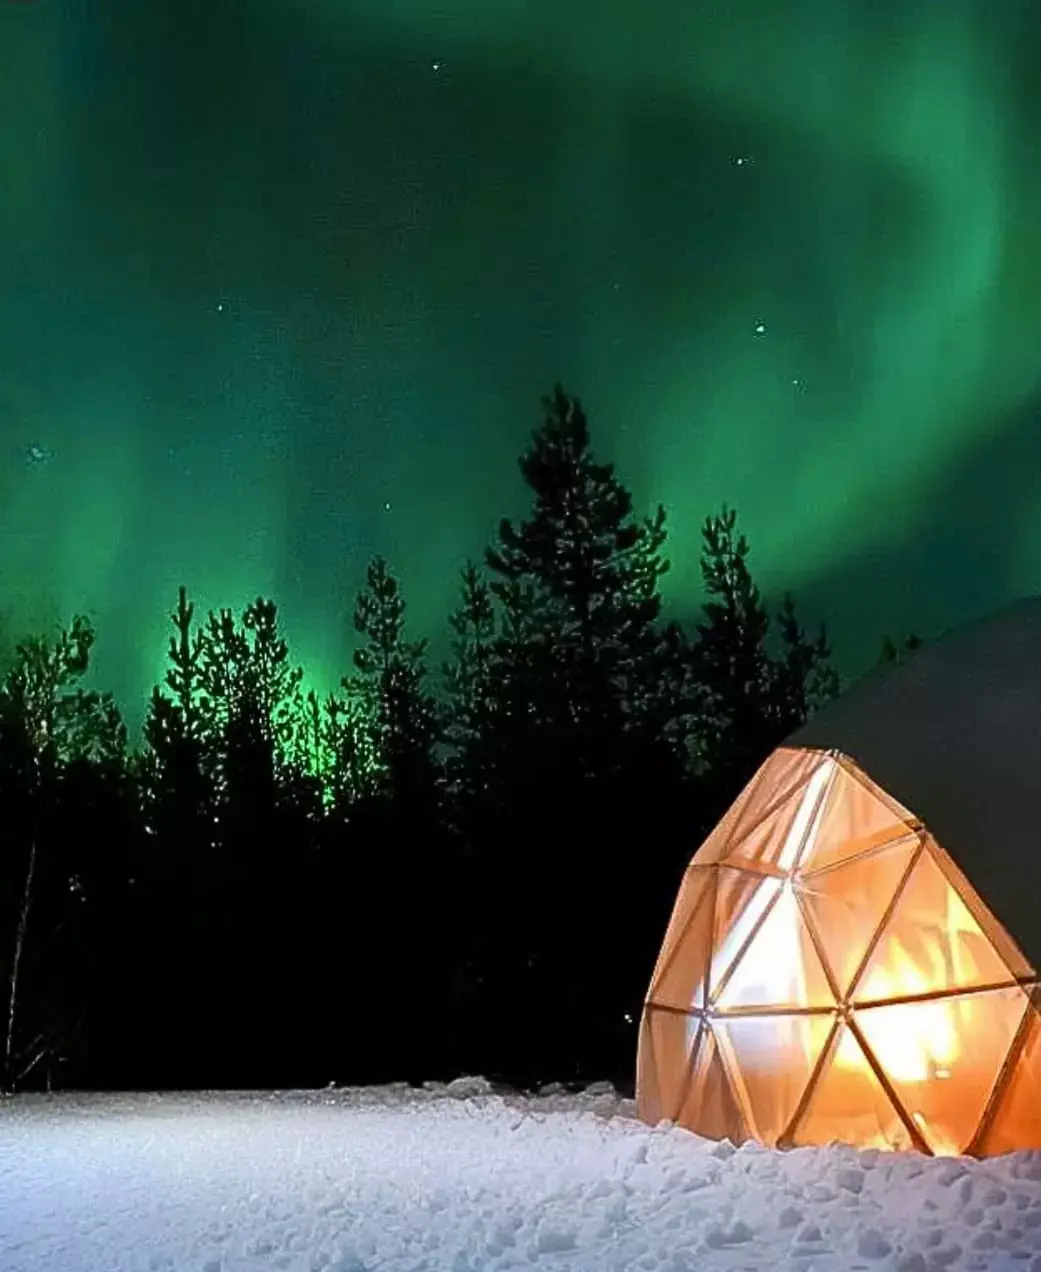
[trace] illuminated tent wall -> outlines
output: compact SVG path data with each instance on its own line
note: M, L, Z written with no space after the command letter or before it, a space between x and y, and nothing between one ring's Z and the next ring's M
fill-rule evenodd
M864 681L822 712L771 755L694 857L685 874L655 970L642 1020L637 1069L637 1105L645 1120L672 1119L705 1136L783 1146L844 1142L984 1156L1041 1145L1041 816L1041 600L1030 600L923 648L908 662Z

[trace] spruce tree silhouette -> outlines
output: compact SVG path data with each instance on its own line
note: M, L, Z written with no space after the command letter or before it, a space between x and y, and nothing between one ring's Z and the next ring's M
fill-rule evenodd
M87 671L95 633L87 620L79 616L54 640L35 637L19 644L0 689L0 798L5 814L4 887L0 891L0 983L3 987L0 1023L0 1090L52 1083L56 1064L72 1061L83 1044L88 1007L97 994L103 949L96 939L113 909L112 885L119 877L116 853L109 850L108 833L126 819L125 761L126 730L110 696L82 688L80 682Z
M134 994L140 1014L136 1063L159 1084L171 1082L192 1053L201 1032L213 1035L204 1020L218 1012L224 969L213 946L212 919L220 904L214 894L215 857L218 852L215 758L217 751L202 704L201 635L194 625L195 609L182 585L171 621L175 630L169 641L164 685L153 687L144 726L145 747L139 767L144 823L150 847L139 864L139 925L133 945L145 970Z
M647 824L657 787L642 784L667 772L679 781L678 759L652 706L661 708L657 685L670 638L660 621L665 514L660 506L650 518L635 517L630 494L609 464L599 463L592 450L588 421L580 402L558 386L543 400L544 420L519 463L533 500L530 515L517 525L504 519L486 557L501 615L489 673L496 710L486 724L485 754L493 757L500 822L497 847L518 861L510 880L510 933L498 943L505 956L494 981L508 984L508 1010L499 1018L504 1050L523 1056L533 1078L588 1075L620 1060L632 1040L632 1017L642 991L640 976L618 952L617 925L633 926L632 901L613 874Z
M293 665L279 627L277 607L271 600L256 598L237 620L229 609L209 614L199 636L200 707L214 781L216 851L211 879L214 910L210 917L212 941L225 975L221 1004L227 1023L237 1021L230 1069L237 1083L269 1084L270 1064L288 1042L285 1032L272 1033L274 1004L280 1003L288 1025L312 981L308 978L306 896L316 848L310 825L309 782L294 747L305 708L301 669Z
M406 631L406 606L398 581L382 557L371 560L354 611L354 629L364 639L353 653L354 673L342 680L347 702L371 730L374 765L368 789L349 809L349 923L355 1028L354 1043L363 1072L384 1078L419 1077L423 1063L438 1067L438 1038L447 1038L443 988L449 976L443 932L448 876L444 869L444 839L440 824L441 772L436 753L440 717L427 683L426 641L409 641Z
M841 686L838 674L831 662L831 649L825 625L820 623L815 639L808 638L796 614L794 598L786 593L776 619L782 646L775 660L774 689L776 718L776 737L779 742L805 722L815 711L838 695Z
M405 604L398 581L383 558L377 557L368 566L365 585L358 595L354 615L354 628L365 640L354 652L355 675L344 679L343 688L373 723L378 760L377 794L428 815L437 801L439 773L434 751L438 736L438 713L427 686L426 641L409 642L405 630Z
M491 693L491 670L496 632L495 608L488 580L472 560L460 571L459 604L449 618L452 640L452 658L442 666L444 695L443 736L448 749L446 786L456 830L464 830L459 824L460 815L485 795L491 784L490 759L482 747L490 735L494 703Z
M702 835L707 832L769 753L821 703L838 691L838 680L830 664L830 649L823 625L815 642L807 640L798 622L792 598L786 596L778 618L780 649L775 655L768 646L772 620L749 568L749 546L746 536L738 530L735 510L725 508L704 522L701 570L707 597L691 650L697 693L700 700L699 725L693 740L696 769L701 779Z
M147 747L141 768L146 822L154 847L142 869L151 922L141 936L152 975L153 1016L174 1025L175 1041L163 1040L172 1064L204 1083L264 1083L270 1077L285 1032L269 1036L273 1002L301 1006L301 997L288 989L309 966L306 908L315 892L321 808L321 783L309 770L302 671L291 664L274 603L259 597L237 619L229 609L210 613L196 630L193 607L180 588L164 688L154 689L145 728ZM158 1049L148 1063L162 1064Z

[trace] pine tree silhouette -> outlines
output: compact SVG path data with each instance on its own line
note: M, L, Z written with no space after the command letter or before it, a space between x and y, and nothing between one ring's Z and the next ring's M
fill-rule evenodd
M658 797L658 779L680 781L675 748L667 736L659 689L672 635L661 622L660 580L664 572L665 510L640 519L613 466L596 460L583 405L558 385L543 401L544 419L519 463L532 497L531 513L519 523L502 520L496 541L485 554L499 616L489 674L495 710L485 722L482 757L488 757L499 816L499 848L526 863L521 878L510 883L515 900L494 979L508 984L512 1016L526 1020L524 1042L533 1076L587 1073L614 1046L626 1052L625 1008L639 1003L638 979L615 953L610 934L622 916L621 894L604 863L619 856L630 837L646 830L648 812ZM509 1037L510 1019L498 1026Z
M426 641L410 641L406 631L406 605L397 579L382 557L371 560L354 609L354 629L363 639L353 652L354 673L342 681L347 703L369 724L375 761L370 789L350 810L349 924L357 1053L375 1072L388 1063L398 1066L396 1078L412 1076L419 1060L410 1041L416 1033L427 1039L427 1059L434 1061L438 1036L445 1033L439 996L428 987L446 983L442 929L446 878L442 863L441 772L435 750L439 734L438 710L427 686ZM426 991L409 993L407 1014L391 987L412 983L420 966Z
M111 845L109 835L126 826L131 806L125 781L126 730L110 696L83 689L80 683L87 670L95 633L87 619L78 616L55 640L35 636L19 644L0 688L0 801L5 811L5 847L0 906L0 1004L0 1090L52 1082L55 1064L72 1060L82 1043L88 1008L97 993L104 966L102 941L107 919L117 912L116 896L129 837Z
M808 641L797 619L792 598L785 597L778 619L780 650L776 655L770 649L771 617L748 566L750 551L746 536L737 529L736 511L724 507L721 513L706 519L703 528L702 575L707 595L691 652L697 695L700 700L699 723L693 741L696 768L702 779L703 806L706 816L701 829L706 832L769 753L819 705L837 692L837 679L830 663L830 650L823 626L814 642Z

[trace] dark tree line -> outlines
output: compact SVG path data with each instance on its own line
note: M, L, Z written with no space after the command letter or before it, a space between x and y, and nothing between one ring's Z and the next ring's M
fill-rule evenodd
M268 1086L425 1079L478 1071L512 1083L630 1077L642 997L681 872L700 839L768 752L838 687L824 630L808 638L789 599L771 616L751 576L748 545L729 509L706 519L700 552L706 604L692 628L663 618L659 583L668 568L665 509L641 518L612 466L596 461L582 405L557 387L520 463L532 502L524 521L504 520L482 559L461 571L447 664L433 667L426 642L409 632L400 584L385 560L372 561L353 611L354 665L326 700L305 691L270 600L199 616L182 588L173 617L165 682L153 690L140 746L133 748L112 698L82 688L95 633L82 618L53 640L34 638L19 645L0 685L0 985L0 1090L48 1084L92 1086Z

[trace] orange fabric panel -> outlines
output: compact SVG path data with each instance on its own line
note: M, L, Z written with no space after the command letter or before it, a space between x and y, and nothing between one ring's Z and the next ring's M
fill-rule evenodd
M785 803L771 811L741 839L732 839L728 849L721 858L724 863L748 869L780 869L787 853L791 853L796 845L792 844L795 829L794 816L801 798L808 792L811 783L806 783Z
M653 977L649 998L651 1002L674 1007L684 1011L705 1006L707 973L711 956L716 872L710 867L690 867L685 876Z
M858 1003L876 1002L899 997L964 990L1010 982L1014 977L937 864L927 845L912 869L890 917L852 994Z
M717 866L714 924L709 980L709 995L713 1002L721 991L747 944L751 941L770 908L780 893L781 880L723 866Z
M747 1119L722 1060L712 1029L705 1026L689 1087L676 1121L710 1139L728 1139L737 1145L752 1137Z
M908 1116L934 1153L941 1154L962 1153L972 1144L1003 1064L1029 1005L1026 993L1018 987L887 1006L857 1008L853 1019Z
M650 1009L645 1008L640 1025L637 1053L636 1076L636 1100L638 1116L650 1125L657 1125L662 1119L662 1100L658 1082L657 1059L654 1048L652 1023L653 1017Z
M998 1092L990 1124L976 1148L981 1155L995 1155L1027 1149L1041 1149L1041 1014L1041 991L1036 986L1031 989L1032 1004L1027 1016L1021 1050Z
M835 996L799 906L795 892L790 883L785 882L745 952L738 960L714 1004L720 1012L741 1008L833 1008L836 1004Z
M799 877L796 886L800 901L808 915L839 993L844 996L850 991L854 979L879 931L880 926L919 846L918 835L906 835L903 839L806 877Z
M757 1139L769 1146L776 1146L792 1120L806 1091L832 1029L833 1013L818 1015L778 1015L716 1018L712 1025L740 1102Z
M866 1058L854 1033L843 1023L836 1030L825 1062L813 1087L804 1110L789 1136L794 1145L823 1145L837 1141L852 1142L860 1146L893 1149L910 1149L914 1147L912 1136Z
M912 813L886 795L863 774L848 762L838 763L812 843L808 844L801 862L801 869L804 874L836 864L906 836L914 820Z
M928 843L935 861L949 882L955 889L1013 977L1033 978L1037 973L1007 931L991 911L953 859L930 835Z
M686 1094L690 1076L691 1061L701 1023L699 1018L648 1006L643 1015L638 1054L639 1069L638 1074L637 1107L641 1118L653 1125L663 1119L674 1120Z
M694 862L698 864L711 864L724 859L736 851L738 846L755 833L757 827L777 809L789 806L792 798L805 784L820 765L832 762L821 753L796 749L780 748L768 758L728 810L695 855Z

